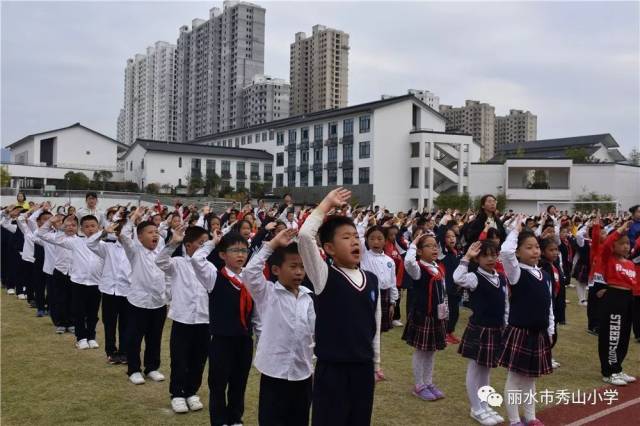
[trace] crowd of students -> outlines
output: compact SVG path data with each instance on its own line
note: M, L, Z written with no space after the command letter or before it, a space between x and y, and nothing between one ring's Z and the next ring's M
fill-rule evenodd
M332 191L318 205L295 208L289 194L282 205L267 206L263 201L217 214L207 206L186 205L142 207L114 206L100 212L96 193L87 193L85 208L28 202L22 193L15 204L2 208L2 286L35 309L38 317L50 316L57 334L75 333L77 350L97 349L96 328L101 305L107 363L126 364L130 382L137 385L166 379L160 371L162 336L167 315L172 321L170 340L170 402L176 414L203 409L198 393L207 359L211 425L242 425L246 386L252 362L260 373L258 417L262 425L370 425L375 383L385 379L379 333L403 326L402 339L413 348L413 396L429 402L446 397L433 378L436 352L457 344L460 355L468 359L466 382L471 417L484 426L506 421L479 397L478 390L490 384L491 369L501 366L508 370L504 393L535 391L535 379L561 366L550 354L558 339L558 324L565 324L566 290L576 280L580 305L587 306L588 332L597 334L602 378L609 384L621 386L636 380L621 369L633 333L640 343L640 205L621 216L559 212L553 205L536 217L497 212L496 197L483 196L480 211L390 212L386 208L350 206L350 191L340 188ZM535 415L535 400L505 398L509 424L542 425ZM461 304L473 311L460 340L455 333ZM406 309L406 325L401 324L401 308ZM140 355L143 338L146 344L142 361Z

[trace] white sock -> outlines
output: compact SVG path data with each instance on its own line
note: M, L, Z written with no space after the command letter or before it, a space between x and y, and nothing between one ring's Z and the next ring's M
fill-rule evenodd
M423 380L424 374L423 372L424 368L424 357L425 351L415 350L412 357L412 361L415 385L419 386L424 384Z
M481 366L474 360L470 360L467 367L466 382L467 392L471 407L473 411L477 412L486 407L486 403L482 403L477 395L477 391L483 386L489 385L490 368Z
M578 282L576 286L577 293L579 301L580 302L585 301L587 300L586 293L586 285L587 284Z
M522 375L512 371L508 371L505 387L505 391L504 400L506 404L507 413L511 423L520 422L519 410L519 405L523 405L525 421L530 421L535 419L535 378ZM531 398L526 395L534 396ZM509 396L511 393L511 401Z
M435 351L427 351L429 352L424 352L425 356L424 357L424 363L425 361L423 372L423 383L427 385L432 384L432 380L433 372L435 357Z
M526 393L534 396L533 398L529 398L525 401L523 400L524 417L527 422L534 420L536 418L535 409L535 397L536 393L535 378L533 377L525 377L524 384L526 388Z

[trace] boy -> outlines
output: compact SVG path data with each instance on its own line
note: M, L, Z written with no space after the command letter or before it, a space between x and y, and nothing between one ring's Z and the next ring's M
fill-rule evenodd
M168 315L173 321L170 342L171 372L170 383L171 405L174 412L179 413L201 410L203 406L197 394L201 384L203 372L208 354L209 338L209 312L207 291L198 281L191 263L191 257L208 239L208 233L204 228L197 226L187 228L183 225L173 230L171 241L159 254L155 263L166 275L170 291L171 302ZM183 255L171 257L178 247L182 247Z
M379 342L381 311L377 276L358 268L361 256L359 235L351 218L340 216L330 218L323 224L324 217L333 208L341 207L351 197L351 192L342 188L337 188L329 193L307 219L299 234L299 245L305 270L313 284L317 298L316 302L315 353L318 359L315 371L313 396L312 425L367 425L371 422L374 388L374 373L380 369ZM323 250L333 259L333 264L329 267L318 251L315 239L318 232ZM349 320L345 322L340 312L349 312Z
M255 365L261 374L260 385L258 423L263 426L278 425L308 425L311 400L313 366L312 361L313 334L315 325L315 313L310 289L300 285L306 275L296 243L290 243L296 232L290 229L281 231L253 256L241 274L241 278L254 300L262 322L262 332L257 346ZM267 280L264 275L263 270L268 258L271 266L271 273L278 278L275 283Z
M240 278L240 274L248 256L248 243L240 234L231 231L220 240L220 234L217 230L212 239L195 252L191 260L197 278L209 293L209 319L211 339L209 346L209 374L208 381L210 393L210 421L213 426L242 424L242 417L244 410L244 398L248 376L251 365L253 346L251 319L253 304L251 297ZM219 241L219 255L225 265L218 271L206 258Z
M127 296L128 305L127 322L127 359L129 380L136 385L144 384L145 380L140 371L141 367L140 354L142 339L145 338L145 351L144 355L145 375L156 382L164 380L164 375L159 372L161 343L163 329L166 316L166 289L164 273L155 264L160 238L157 228L152 222L144 221L137 224L135 241L133 237L133 227L136 220L142 216L142 208L138 208L131 216L122 230L118 239L121 243L131 266L130 287Z

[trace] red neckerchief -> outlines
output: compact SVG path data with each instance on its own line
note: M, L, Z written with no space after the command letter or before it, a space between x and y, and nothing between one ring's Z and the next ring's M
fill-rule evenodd
M229 280L231 284L240 289L240 321L244 328L248 331L247 320L253 306L253 303L250 295L244 284L235 276L230 276L227 272L225 266L221 270L222 275Z
M393 241L385 241L384 253L391 257L395 264L396 270L396 284L397 288L401 288L402 286L404 274L404 260L398 252Z
M435 275L432 270L425 265L418 259L418 264L421 270L428 274L429 278L427 284L428 290L427 288L428 294L428 302L427 311L430 316L432 312L432 299L433 287L432 283L441 280L444 275L441 264L436 265L438 271ZM434 285L438 285L436 282Z
M551 263L552 271L553 276L551 277L553 282L553 295L556 296L559 294L560 288L560 281L559 277L560 277L559 271L553 263ZM558 279L556 281L556 277L557 275Z
M567 247L567 261L571 261L573 258L573 249L571 244L569 240L566 237L562 239L562 243Z

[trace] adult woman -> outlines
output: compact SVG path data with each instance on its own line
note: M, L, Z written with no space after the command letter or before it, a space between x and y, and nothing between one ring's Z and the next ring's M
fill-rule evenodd
M29 203L26 199L26 195L21 191L20 190L17 194L17 201L16 206L20 206L24 209L30 209L30 207Z
M505 239L506 233L503 225L497 214L497 198L490 194L486 194L481 199L480 203L481 207L476 218L470 223L466 230L466 245L468 247L474 242L479 240L480 235L483 231L486 232L491 228L495 228L498 232L501 244Z

